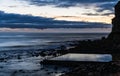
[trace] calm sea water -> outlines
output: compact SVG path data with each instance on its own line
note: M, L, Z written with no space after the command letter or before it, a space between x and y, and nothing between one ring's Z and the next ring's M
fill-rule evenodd
M61 45L63 45L68 46L70 42L71 44L72 42L73 41L78 40L95 39L99 39L104 36L106 36L109 34L107 33L39 33L41 32L36 33L20 32L0 32L0 59L2 59L4 58L5 60L1 61L3 60L0 61L0 76L34 76L60 76L60 75L70 71L71 69L68 67L63 67L57 66L57 71L56 68L55 70L56 66L42 66L39 62L46 58L45 57L37 56L39 57L33 56L32 56L36 50L44 49L57 48ZM107 61L110 59L105 57L106 61ZM18 59L19 56L22 59ZM27 51L30 50L32 51Z
M109 34L107 33L39 33L41 32L36 33L20 32L0 32L0 51L9 50L25 49L43 49L56 48L61 45L66 45L70 43L72 41L78 40L93 39L99 39L104 36L106 36Z

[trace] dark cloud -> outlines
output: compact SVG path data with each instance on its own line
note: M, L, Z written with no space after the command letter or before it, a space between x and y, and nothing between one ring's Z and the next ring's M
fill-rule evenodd
M85 13L82 15L94 16L108 16L115 13L111 12L109 13L100 14L98 13Z
M85 13L82 15L94 16L99 16L101 14L95 13L96 14L92 13Z
M98 3L109 2L113 2L118 0L24 0L30 2L31 4L40 5L53 5L66 6L72 6L77 4L86 3Z
M108 2L104 3L98 4L95 6L100 7L100 9L96 11L101 12L105 10L111 10L112 13L114 10L113 8L117 2Z
M76 4L79 8L79 5L83 4L81 5L86 6L90 7L89 6L89 5L94 4L94 6L97 6L95 7L100 9L96 10L98 12L103 12L105 10L111 10L109 11L113 12L113 8L115 4L118 0L24 0L30 3L32 5L44 6L47 5L55 5L57 7L65 7L63 8L67 7L76 6Z
M104 7L104 6L108 6L108 5L114 5L114 2L117 2L118 0L24 0L24 1L28 1L30 4L32 4L32 5L39 5L39 6L43 6L43 5L55 5L55 6L59 6L59 7L70 7L70 6L76 6L78 4L79 5L79 4L93 4L93 3L100 3L101 4L100 6L102 7ZM109 6L109 7L112 7L112 6ZM101 4L102 3L102 4Z
M52 18L37 17L28 15L11 14L5 13L1 11L0 14L0 27L3 28L1 27L14 28L103 28L112 27L107 24L99 23L82 22L67 21L59 21L55 20Z
M95 4L96 8L98 8L98 9L96 9L96 13L84 13L84 15L89 15L89 16L100 16L101 15L101 16L105 16L105 15L107 16L108 15L114 14L114 7L117 2L116 0L115 2L103 2L103 3L97 3ZM108 12L104 12L104 11L108 11ZM104 13L103 12L104 12Z

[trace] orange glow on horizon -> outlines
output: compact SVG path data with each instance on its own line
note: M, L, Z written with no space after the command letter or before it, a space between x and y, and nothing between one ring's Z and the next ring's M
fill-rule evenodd
M78 21L89 22L96 22L100 23L98 22L102 23L111 24L112 19L114 16L115 15L112 15L108 16L78 16L80 17L76 16L61 16L55 17L54 16L55 20L60 20L71 21L75 21L80 22Z

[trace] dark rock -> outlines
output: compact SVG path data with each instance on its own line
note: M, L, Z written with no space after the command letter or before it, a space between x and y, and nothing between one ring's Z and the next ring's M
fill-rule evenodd
M108 39L109 40L114 42L115 43L120 44L120 0L115 6L115 16L112 20L113 27L112 28L112 32L109 34Z

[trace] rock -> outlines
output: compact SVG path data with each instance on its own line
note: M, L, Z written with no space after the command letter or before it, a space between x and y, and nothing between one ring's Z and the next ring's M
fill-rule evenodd
M108 39L109 40L113 41L115 43L120 44L120 0L115 6L115 17L112 19L112 23L113 27L112 28L112 32L109 34Z

